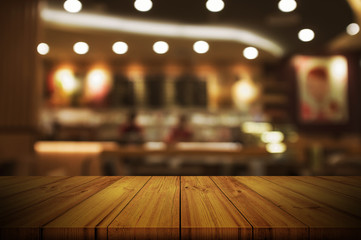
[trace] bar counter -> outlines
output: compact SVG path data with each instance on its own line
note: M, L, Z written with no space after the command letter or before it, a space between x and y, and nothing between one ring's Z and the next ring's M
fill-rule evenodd
M221 177L137 176L99 177L95 176L85 177L0 177L0 239L212 239L361 239L361 176L345 177Z

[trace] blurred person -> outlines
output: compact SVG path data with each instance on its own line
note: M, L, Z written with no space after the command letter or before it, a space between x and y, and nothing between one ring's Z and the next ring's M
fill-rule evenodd
M136 120L137 114L134 112L130 112L127 117L127 118L126 122L119 127L119 143L122 144L140 144L144 143L143 128L139 126L136 122Z
M172 129L171 130L169 134L166 138L165 142L169 144L172 144L178 142L188 142L192 140L193 138L193 133L189 128L187 125L187 118L185 115L181 115L178 120L178 124Z
M306 84L307 98L304 98L301 103L301 116L303 120L308 121L331 121L338 120L342 115L341 110L339 105L331 96L331 85L327 70L322 67L315 67L308 72L306 79Z

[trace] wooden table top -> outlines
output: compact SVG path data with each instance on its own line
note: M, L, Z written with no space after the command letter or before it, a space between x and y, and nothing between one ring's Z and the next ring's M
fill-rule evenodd
M159 177L138 176L100 177L95 176L85 177L77 176L73 177L0 177L0 239L165 239L361 239L361 177L205 177L181 177L177 176Z

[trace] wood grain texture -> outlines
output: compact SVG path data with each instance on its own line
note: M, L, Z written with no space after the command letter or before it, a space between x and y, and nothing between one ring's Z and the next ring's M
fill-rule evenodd
M4 237L1 239L22 239L26 240L32 238L40 238L40 227L46 224L91 196L120 179L120 177L101 177L88 182L88 183L78 186L60 194L32 206L0 219L0 236ZM20 227L21 231L18 231Z
M118 215L134 196L144 185L148 181L150 177L125 177L109 185L109 184L95 194L90 197L55 219L43 227L43 239L55 240L60 239L103 239L96 236L95 230L97 226L103 222L108 226L110 221L114 219L116 215Z
M339 182L333 181L319 177L315 177L303 176L301 177L292 177L295 179L320 187L333 191L344 194L344 195L355 198L361 200L361 188L356 187L351 185L344 184Z
M0 177L0 188L2 189L6 187L12 186L14 184L20 183L23 182L29 181L40 178L42 177L38 176L6 176L4 177ZM13 187L9 187L11 188Z
M114 220L108 227L108 240L125 239L179 239L179 225L180 183L180 177L152 177L142 189Z
M238 211L227 198L219 189L209 177L181 177L181 239L252 239L252 227L242 215Z
M331 176L333 177L327 176L322 176L319 178L327 179L327 180L339 182L339 183L354 186L360 188L361 188L361 179L353 178L354 177L337 176Z
M347 196L341 193L331 190L298 180L293 177L262 177L268 180L281 186L286 188L288 191L292 191L300 194L308 198L318 202L324 205L330 206L331 208L339 210L345 212L350 215L361 218L361 201L352 197Z
M360 188L355 186L360 177L201 177L176 177L63 177L51 182L55 178L45 177L21 177L18 181L13 177L0 178L0 185L6 181L10 184L2 184L3 187L15 193L3 198L8 200L0 203L0 239L56 239L95 239L99 240L134 239L294 239L361 239L361 217L354 213L350 213L349 205L355 208L360 201L359 196ZM11 186L16 188L23 187L21 191L12 190ZM33 182L37 187L31 187Z
M296 193L269 181L258 177L235 177L238 181L260 194L261 196L270 201L302 222L309 227L309 234L310 239L361 239L361 220L346 214L342 213L310 199L300 194Z
M304 224L271 202L265 199L248 187L242 184L233 177L211 177L211 178L237 208L253 227L253 240L270 239L308 239L308 227Z
M24 208L29 207L35 204L46 200L56 195L66 191L75 187L81 186L81 185L100 177L87 177L89 178L81 177L50 177L48 178L43 178L28 182L27 183L31 186L33 181L35 187L25 191L12 195L8 197L1 198L0 213L0 218L11 214ZM37 185L41 185L37 187Z
M16 181L16 179L5 181L3 182L4 186L0 186L1 188L0 194L0 198L4 198L18 193L36 188L43 185L58 181L65 178L66 177L49 177L45 178L39 177L29 177L31 178L25 177L20 177L20 181Z

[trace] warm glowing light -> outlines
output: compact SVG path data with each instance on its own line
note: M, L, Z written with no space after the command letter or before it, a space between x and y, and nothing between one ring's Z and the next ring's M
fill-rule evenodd
M180 142L176 144L175 143L175 148L181 150L201 150L199 149L208 150L225 150L223 151L232 150L239 150L243 147L240 144L236 143L215 142Z
M266 144L266 150L270 153L284 153L287 149L286 145L283 143L268 143L270 144Z
M166 145L164 142L148 142L143 145L145 149L152 150L162 150L166 149L167 146Z
M50 49L48 45L49 44L44 43L40 43L37 47L37 52L41 55L46 55L48 54Z
M263 132L261 136L261 138L262 142L267 143L279 143L283 141L284 139L284 134L282 132L276 131L271 131L267 132Z
M114 147L114 143L108 142L99 143L89 142L70 142L66 141L68 142L38 142L34 144L34 150L38 153L60 153L58 154L65 153L82 153L80 154L89 153L96 153L94 154L101 153L103 150L104 146L110 146Z
M258 94L258 90L254 84L251 81L247 80L241 80L237 82L232 86L232 92L233 98L235 102L248 102L256 98Z
M315 36L315 33L310 29L301 29L303 30L299 31L298 36L301 41L305 42L309 42L313 40Z
M88 76L88 86L92 92L95 92L102 87L105 83L107 77L105 72L104 71L99 69L94 69L96 70L91 71Z
M156 52L158 54L164 54L169 50L169 46L168 43L167 43L163 41L158 41L154 43L153 48L154 52Z
M279 0L278 6L279 10L283 12L290 12L294 11L297 7L297 2L294 0L281 0L280 2Z
M59 82L62 88L65 93L70 94L74 93L78 88L78 83L76 79L72 70L67 68L62 68L56 71L54 76L56 81Z
M223 1L221 0L208 0L206 3L206 7L209 11L214 12L219 12L223 9L225 5Z
M104 68L98 67L93 69L87 74L86 79L86 85L85 90L87 99L91 101L102 101L106 95L109 91L111 87L112 82L111 81L111 76L109 71Z
M83 27L90 29L94 29L114 31L162 37L167 37L189 39L197 39L214 40L238 42L247 45L251 45L264 50L278 57L284 55L284 47L280 44L268 38L243 28L227 26L211 25L203 25L185 24L136 19L117 16L111 16L103 14L87 13L71 14L71 15L58 10L46 8L41 13L42 18L47 24L59 26L60 25L76 28Z
M89 51L89 47L87 43L83 42L78 42L74 44L73 48L74 52L80 55L84 55L85 54Z
M68 12L73 13L77 13L81 11L82 7L82 3L78 0L66 0L63 5L65 10Z
M128 50L128 46L125 42L117 41L119 42L115 42L112 47L113 52L117 54L125 54Z
M194 43L193 48L195 52L199 54L203 54L207 52L208 52L209 48L209 44L207 42L203 41L198 41Z
M347 33L352 36L358 34L360 30L360 26L356 23L352 23L348 25L346 29Z
M243 132L251 134L261 134L264 132L270 131L272 130L272 126L270 123L258 122L244 122L241 127Z
M338 56L340 57L335 57L332 61L330 68L332 75L335 79L345 79L345 78L347 75L347 61L344 57Z
M248 47L244 49L243 54L245 58L252 60L256 58L257 58L259 53L257 49L253 47Z
M134 3L134 7L139 11L143 12L147 12L148 11L152 8L153 4L151 0L136 0Z

